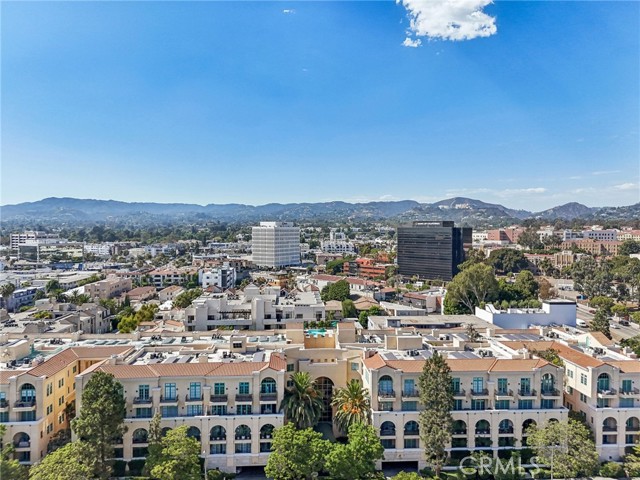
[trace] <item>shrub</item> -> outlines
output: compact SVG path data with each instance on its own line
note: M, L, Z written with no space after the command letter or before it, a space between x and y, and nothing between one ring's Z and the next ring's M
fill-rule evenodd
M600 475L604 477L616 478L620 478L625 477L625 472L623 466L615 462L607 462L602 465L600 469Z
M221 471L218 469L214 469L212 470L208 470L207 475L207 480L230 480L235 478L237 474L233 473L229 473Z
M141 459L139 460L132 460L128 463L130 475L135 477L140 476L141 476L146 462L146 461Z
M113 476L118 477L124 477L125 475L127 462L122 460L115 460L113 466Z

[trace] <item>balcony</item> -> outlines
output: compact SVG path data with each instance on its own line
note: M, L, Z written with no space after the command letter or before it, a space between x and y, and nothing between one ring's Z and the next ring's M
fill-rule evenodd
M453 436L466 436L467 434L467 430L465 429L462 429L458 430L453 430L452 433Z
M600 398L613 398L617 396L617 393L615 389L598 389L597 393L597 397Z
M222 435L224 436L213 437L215 436L210 436L210 442L219 442L226 441L226 435Z
M249 403L253 402L253 395L251 394L236 394L235 396L235 400L236 402L245 403Z
M534 389L521 389L517 392L520 397L527 398L535 397L536 395L536 390Z
M509 389L510 390L497 390L495 394L496 398L496 399L500 400L507 399L512 399L514 396L513 390Z
M490 435L490 430L482 429L476 429L475 432L476 435Z
M454 398L459 397L466 397L466 391L463 389L457 389L459 390L454 390L453 394Z
M14 408L18 411L22 411L35 410L36 406L36 402L35 398L30 400L24 400L16 401L14 405Z
M204 397L202 394L197 396L187 395L185 398L185 403L195 403L202 402L204 398Z
M132 443L137 445L141 444L145 444L145 446L148 442L148 439L145 437L134 438L132 439Z
M259 398L261 403L262 402L273 402L277 401L277 392L261 392Z
M474 396L479 397L488 396L489 394L487 389L473 389L472 387L471 391L471 395Z
M514 432L514 428L512 427L508 427L510 428L499 428L499 434L513 434Z
M388 390L384 391L378 391L378 398L380 401L384 401L386 399L395 399L396 395L395 391L391 390Z
M419 393L417 389L412 389L414 390L403 390L402 393L402 398L405 399L412 399L419 398Z
M251 440L251 434L247 435L236 435L235 438L236 441L241 440Z
M631 388L633 389L621 390L620 391L620 395L623 396L639 396L640 394L640 390L636 388Z
M212 394L210 397L210 402L213 403L227 403L228 399L228 395L226 394Z
M173 404L177 405L179 396L177 395L173 396L168 396L170 397L161 396L160 399L160 403L163 404Z
M395 429L384 429L380 431L380 436L395 436L396 434L396 433Z
M4 399L0 399L0 409L5 409L9 407L9 403L6 399L2 398Z
M30 448L30 441L20 441L14 443L15 450L28 449Z
M640 432L640 425L634 425L632 426L626 426L625 432Z
M555 389L542 389L540 394L544 397L561 397L562 393Z
M134 397L133 402L133 404L137 405L144 404L152 404L152 398L150 397Z

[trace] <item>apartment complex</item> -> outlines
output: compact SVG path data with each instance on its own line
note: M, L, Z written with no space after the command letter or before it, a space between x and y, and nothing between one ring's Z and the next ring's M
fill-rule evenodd
M50 234L40 231L24 231L26 232L11 234L10 237L10 247L14 254L18 252L20 245L31 244L35 244L39 242L45 243L46 242L58 242L63 240L56 234Z
M454 228L454 223L448 221L440 222L418 221L411 224L398 227L397 234L397 255L398 273L409 277L416 276L422 278L449 281L458 273L458 265L464 261L465 248L471 248L472 236L472 228Z
M84 293L88 295L93 299L106 299L118 297L132 289L132 280L128 278L122 278L112 275L103 280L84 285Z
M292 223L284 222L261 222L259 226L252 227L252 261L258 266L262 267L277 268L300 264L300 231L299 227L294 227Z
M230 266L227 262L221 266L203 272L201 278L201 283L203 289L213 286L217 287L222 290L226 290L235 287L237 277L235 268Z

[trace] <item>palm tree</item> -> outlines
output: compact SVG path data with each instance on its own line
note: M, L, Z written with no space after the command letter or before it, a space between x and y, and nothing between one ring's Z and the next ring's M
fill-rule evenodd
M344 432L348 432L349 427L356 423L371 424L371 407L368 389L362 387L358 380L354 379L348 383L346 387L338 389L335 393L331 404L336 407L335 421L338 428Z
M6 309L8 306L7 302L15 290L16 288L14 284L10 283L6 283L1 286L0 287L0 297L1 295L3 301L3 305L4 305Z
M292 386L285 390L284 397L279 408L284 411L286 419L295 424L296 428L303 429L315 426L320 419L323 409L322 394L317 387L315 381L312 381L308 372L296 372L291 376Z

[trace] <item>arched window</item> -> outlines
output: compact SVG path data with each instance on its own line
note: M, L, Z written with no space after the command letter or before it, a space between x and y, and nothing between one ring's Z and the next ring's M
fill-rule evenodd
M477 422L475 426L476 434L490 434L490 430L491 430L489 422L486 420L481 420Z
M261 386L260 393L265 394L272 394L277 393L277 386L276 381L272 378L268 377L264 379L263 379L261 383Z
M542 393L553 393L555 389L555 379L553 375L549 373L547 373L542 376L541 387Z
M513 423L511 420L507 419L503 419L499 424L499 433L506 434L510 434L514 432L514 428Z
M240 440L251 439L251 430L248 426L243 424L243 425L238 426L235 431L235 436L236 440Z
M30 436L26 433L22 432L18 432L20 433L15 434L13 438L14 447L19 448L25 448L30 447Z
M458 421L453 422L453 426L452 430L453 434L458 435L466 434L467 432L467 426L465 422L461 420L456 420Z
M226 430L223 426L217 425L213 427L212 428L210 432L210 440L225 440L226 438Z
M166 436L168 432L172 430L172 429L168 427L164 427L161 431L161 436L164 437Z
M20 391L20 402L36 402L36 392L35 388L32 384L26 383L21 386Z
M610 389L610 376L606 373L602 373L598 376L597 383L597 388L599 392L609 391Z
M197 439L196 440L200 441L201 437L201 434L200 429L194 426L191 426L187 431L187 436L193 438Z
M419 426L417 422L415 421L408 421L404 426L404 435L418 435L419 433Z
M380 436L395 436L396 434L396 427L394 423L389 421L384 421L386 422L383 422L380 428Z
M603 432L616 432L617 430L617 423L616 419L612 417L607 417L603 422Z
M640 420L636 417L629 417L631 418L627 419L625 423L627 432L628 431L640 431Z
M380 394L387 395L394 395L393 385L393 381L391 377L387 375L383 375L379 380L378 385L378 390Z
M275 428L274 426L270 424L265 424L267 425L262 426L260 430L260 438L263 439L268 439L272 437Z
M133 444L148 443L148 434L147 430L143 428L138 428L140 429L136 429L133 433L132 440Z

